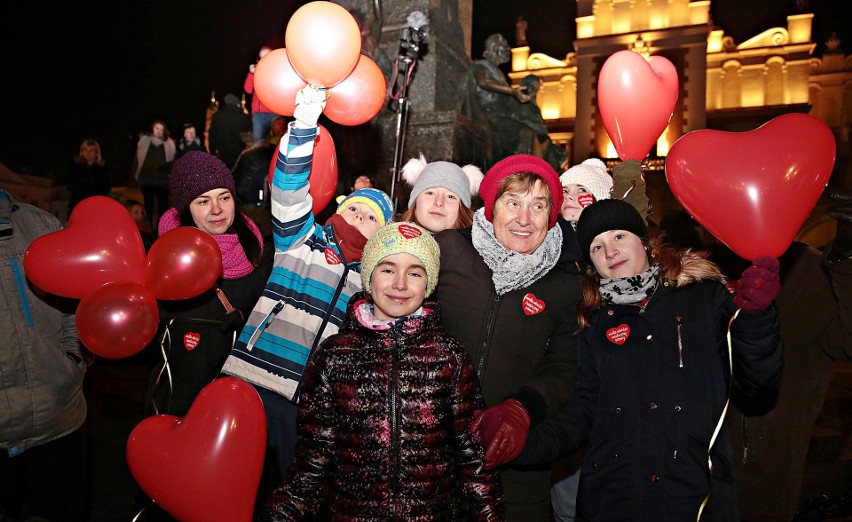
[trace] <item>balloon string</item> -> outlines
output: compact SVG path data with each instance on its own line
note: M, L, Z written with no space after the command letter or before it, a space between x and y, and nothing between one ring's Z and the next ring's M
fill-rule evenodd
M159 371L154 384L154 390L156 390L160 384L161 378L164 372L166 373L169 386L169 397L172 397L173 391L172 378L168 361L168 356L166 348L166 342L170 347L171 343L170 331L169 327L173 324L175 318L171 318L167 324L160 342L160 348L164 363ZM160 414L153 393L151 399L155 414Z
M709 444L708 449L708 467L710 475L710 488L701 505L700 506L696 521L700 520L702 514L710 499L712 489L713 471L713 464L711 456L711 450L724 423L726 415L730 402L731 389L733 378L733 369L731 327L742 309L738 309L730 319L727 327L726 336L729 366L729 375L726 398L726 402Z

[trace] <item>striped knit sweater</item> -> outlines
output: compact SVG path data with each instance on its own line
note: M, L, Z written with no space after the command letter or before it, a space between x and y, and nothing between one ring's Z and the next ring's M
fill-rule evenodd
M222 370L226 374L235 376L295 401L304 369L311 352L323 339L337 332L344 319L347 304L351 296L361 290L360 261L346 263L335 241L331 225L323 227L315 222L308 180L317 128L299 129L291 125L287 135L281 140L271 188L272 221L275 251L273 270L262 295L251 314Z

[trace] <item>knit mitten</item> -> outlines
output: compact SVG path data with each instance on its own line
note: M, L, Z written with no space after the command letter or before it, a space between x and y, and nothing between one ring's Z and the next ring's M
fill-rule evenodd
M297 92L294 114L296 128L312 128L317 126L318 119L325 107L327 98L325 88L316 87L311 85L308 85Z
M745 269L739 282L733 300L736 306L749 313L760 313L767 309L775 299L780 290L779 263L777 259L771 257L763 256L754 260L752 266Z

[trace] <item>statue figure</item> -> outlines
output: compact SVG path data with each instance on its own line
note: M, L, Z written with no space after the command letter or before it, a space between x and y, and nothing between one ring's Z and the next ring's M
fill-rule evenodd
M528 26L528 22L522 17L524 16L519 16L515 24L516 34L515 40L517 46L527 45L526 33Z
M485 136L484 168L488 168L497 161L513 154L522 153L531 154L535 131L525 122L519 120L517 116L520 104L528 104L532 100L521 87L512 87L498 66L508 62L510 58L510 48L505 38L499 34L492 34L486 40L482 59L474 61L467 74L467 93L461 111L482 128Z
M542 158L549 162L558 173L567 169L567 152L561 147L555 145L549 137L547 128L540 109L535 101L541 85L541 78L534 74L529 74L520 81L520 86L532 100L526 104L518 104L516 110L517 119L532 128L535 134L531 149L531 154Z

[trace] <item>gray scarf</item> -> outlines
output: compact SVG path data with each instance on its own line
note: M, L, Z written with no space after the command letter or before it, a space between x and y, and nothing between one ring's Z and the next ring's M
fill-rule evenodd
M655 264L641 273L630 277L610 279L608 278L602 278L599 283L602 300L615 304L636 304L646 299L651 297L657 286L657 281L656 277L659 271L659 265Z
M481 208L475 212L472 229L472 241L475 248L492 272L492 279L498 295L502 295L516 289L525 288L546 275L556 264L560 256L563 237L560 226L551 227L548 231L542 244L529 254L523 254L508 250L495 238L493 224L484 217L484 209Z

